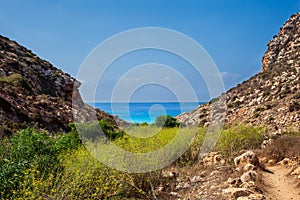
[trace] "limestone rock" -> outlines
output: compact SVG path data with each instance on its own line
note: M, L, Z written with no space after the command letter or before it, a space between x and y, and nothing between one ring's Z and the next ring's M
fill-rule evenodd
M300 127L300 49L300 13L291 16L279 31L278 35L273 38L268 44L268 48L263 58L262 65L262 71L218 97L190 112L181 114L177 118L179 122L184 123L189 126L209 126L212 120L213 109L226 109L227 113L226 117L225 124L230 125L244 124L261 125L267 126L271 135L280 134L289 130L290 127ZM226 98L226 108L222 107L218 104L222 98Z
M293 161L292 160L288 158L284 158L284 159L277 163L280 165L285 165L289 166L293 165Z
M253 181L255 181L253 182L257 181L257 176L258 176L256 171L251 170L249 171L244 173L241 177L242 178L240 178L243 183Z
M249 196L249 195L254 193L250 190L246 188L226 188L228 189L224 189L223 192L226 195L230 195L232 197L236 198L244 196Z
M251 167L251 165L253 165L254 167L259 165L259 161L258 157L255 153L251 151L248 151L242 154L243 155L238 156L235 158L234 159L235 166L238 167L246 168L246 169ZM248 164L252 164L250 165Z
M292 175L300 175L300 167L297 167L296 170L295 168L291 174Z
M80 83L74 78L58 69L48 62L39 58L29 50L6 37L0 36L0 119L0 138L14 132L18 129L30 126L47 130L50 132L66 132L70 130L69 123L73 122L73 113L77 114L80 120L92 118L94 113L98 119L106 119L115 124L122 121L115 117L97 109L95 110L83 102L78 90Z
M265 200L266 198L264 195L260 194L251 194L251 195L244 197L246 196L240 197L238 197L237 200Z

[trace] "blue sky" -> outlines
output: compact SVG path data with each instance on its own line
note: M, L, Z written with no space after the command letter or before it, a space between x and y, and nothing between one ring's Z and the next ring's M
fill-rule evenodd
M76 76L79 68L85 58L98 44L114 34L130 29L144 27L160 27L172 29L187 35L195 40L205 48L215 62L223 78L226 90L248 78L261 70L261 59L267 47L267 42L278 33L280 27L290 16L300 10L300 0L294 0L171 0L71 0L53 0L49 1L17 0L0 0L1 9L0 16L0 34L15 40L64 71ZM99 86L96 95L96 100L107 101L110 97L113 86L121 75L118 67L126 64L125 71L130 69L130 64L141 64L145 62L160 62L183 68L187 76L193 74L193 70L185 66L184 61L178 61L170 55L155 54L155 59L151 60L153 52L143 52L132 57L120 61L103 79L104 87ZM175 96L165 89L147 86L133 94L133 100L140 101L173 101ZM210 97L201 78L197 77L190 80L196 92L199 101L207 101Z

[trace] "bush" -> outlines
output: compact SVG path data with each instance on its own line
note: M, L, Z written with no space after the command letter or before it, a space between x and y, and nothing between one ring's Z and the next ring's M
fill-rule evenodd
M20 85L23 79L22 75L17 73L15 73L11 75L6 77L2 77L0 78L0 82L2 82L13 85L13 86L17 86Z
M261 127L254 127L242 125L239 126L230 128L223 130L215 147L215 151L216 150L222 153L227 156L231 157L232 156L236 156L241 150L254 149L260 147L260 145L263 141L265 137L266 131L266 129Z
M106 120L101 120L97 122L78 123L75 127L75 124L71 124L72 132L76 132L76 134L80 134L80 138L85 141L92 140L92 141L99 140L107 139L114 140L123 136L126 133L123 131L118 129L113 123Z
M26 91L27 89L28 94L32 94L33 93L33 89L31 85L23 78L21 74L15 73L11 75L6 77L2 77L0 78L0 82L7 83L5 84L11 85L16 87L17 86L22 86Z
M265 155L270 158L275 160L276 162L280 161L285 158L289 158L298 157L300 156L299 148L300 144L300 139L299 135L294 134L292 135L284 135L279 138L274 140L274 141L265 151Z
M112 198L119 199L131 198L146 199L153 199L155 195L155 190L159 185L163 185L164 180L161 175L161 169L155 172L139 174L135 174L120 172L105 166L97 161L85 148L81 143L74 124L70 124L72 131L68 134L52 136L44 132L39 132L33 129L27 129L19 131L10 138L6 138L0 141L0 199L108 199ZM90 130L89 134L93 138L93 128L100 125L106 133L122 133L112 143L125 150L136 153L154 152L175 141L175 144L171 152L177 152L183 143L188 144L189 148L174 164L177 166L193 164L197 160L199 151L205 138L205 128L187 128L183 129L177 128L161 128L153 126L130 127L131 129L126 130L128 134L123 136L124 132L116 129L112 124L103 121L98 123L90 124L85 123L82 127ZM239 126L240 127L228 128L223 131L215 148L225 154L230 155L237 153L240 149L255 148L259 146L264 137L265 129L257 127ZM295 151L300 143L293 143ZM197 135L191 142L191 136ZM141 137L132 137L132 135L139 136ZM180 137L174 141L176 136ZM107 157L112 158L108 153Z
M179 124L176 119L169 115L165 116L159 116L156 118L155 125L158 127L169 127L167 128L178 127L179 125Z
M98 122L100 123L99 124L102 130L107 137L112 140L116 140L115 139L123 137L124 133L125 135L124 131L120 130L118 130L118 129L113 123L106 120L102 120Z
M1 157L0 164L0 190L1 192L0 197L5 199L7 198L11 198L17 190L24 186L22 184L25 178L29 178L31 177L27 174L34 173L36 179L44 179L62 170L61 166L58 159L60 152L74 148L79 144L75 135L61 135L56 138L49 135L44 132L38 132L31 128L29 128L13 134L11 138L7 138L0 141L1 145L0 152Z

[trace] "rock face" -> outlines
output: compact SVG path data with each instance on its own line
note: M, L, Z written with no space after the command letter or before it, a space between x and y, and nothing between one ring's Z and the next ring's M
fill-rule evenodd
M300 13L297 13L288 20L280 30L280 31L268 44L268 48L263 58L262 72L261 72L226 92L222 97L226 98L227 112L225 123L229 125L235 125L241 123L245 124L262 125L268 126L271 132L278 133L294 128L299 130L300 124ZM178 121L189 125L209 126L211 119L212 104L219 99L215 99L210 102L201 106L195 110L178 116Z
M29 126L34 126L38 128L42 128L52 132L56 132L60 131L65 132L69 130L68 124L73 121L72 104L72 96L77 102L77 111L82 111L87 116L91 115L93 109L82 102L78 89L81 84L69 75L56 68L48 62L39 58L29 50L3 36L0 36L0 123L0 137L10 134L17 129ZM114 122L118 119L104 112L97 109L96 112L99 119L107 119Z
M274 66L275 67L281 66L287 68L294 67L293 63L298 61L299 65L299 56L300 38L299 31L300 27L299 12L298 14L292 15L290 19L286 22L282 28L280 28L278 35L274 36L272 40L268 44L268 49L265 54L263 58L263 65L262 70L263 72L272 70Z

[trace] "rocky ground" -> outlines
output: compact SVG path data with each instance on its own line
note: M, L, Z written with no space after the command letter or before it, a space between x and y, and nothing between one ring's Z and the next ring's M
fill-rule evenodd
M290 18L268 44L268 49L263 58L262 71L248 80L231 89L220 97L215 99L191 112L183 114L177 117L178 121L187 125L209 126L212 118L212 111L216 112L214 116L221 120L223 111L227 109L226 125L247 124L268 126L270 139L263 142L261 149L240 152L240 156L233 158L224 158L218 151L207 154L191 165L169 167L163 171L163 180L154 193L157 199L232 199L244 200L249 199L255 200L272 199L284 200L300 199L300 160L299 149L300 141L299 137L291 138L286 138L280 135L286 132L300 132L300 12ZM48 62L39 58L30 51L5 37L0 36L0 137L10 134L20 128L32 126L54 132L65 132L69 130L68 124L73 121L74 114L81 120L92 118L93 110L90 106L84 104L78 91L81 84L69 75L56 68ZM106 119L114 123L123 121L100 110L96 110L97 119ZM226 108L215 106L223 97L226 101Z
M176 183L187 187L191 193L190 195L181 188L176 191L177 199L236 199L240 200L249 199L256 200L271 199L286 200L295 199L300 199L300 160L299 148L300 142L298 137L280 136L286 133L299 133L300 127L300 15L299 12L288 19L279 32L268 44L268 48L262 60L262 71L248 80L236 86L220 96L219 98L213 99L209 102L190 112L182 114L177 117L178 121L189 126L209 126L212 121L212 115L216 120L221 122L224 109L227 113L225 121L225 126L244 124L258 125L267 127L269 135L272 139L264 141L262 148L242 154L238 158L225 160L222 165L217 158L222 157L216 153L213 153L204 158L201 162L206 166L205 160L213 158L209 163L213 163L208 171L204 169L205 176L201 176L201 169L185 179L189 180L198 179L202 181L195 183L188 181ZM220 106L223 99L226 103L226 106ZM269 170L274 173L265 172Z
M194 166L188 167L183 170L179 167L170 169L164 171L164 176L166 180L166 184L158 188L158 199L181 199L190 200L194 199L213 200L217 199L258 200L295 200L300 199L300 158L291 159L285 158L281 161L277 162L266 157L260 157L261 162L255 164L245 154L241 154L242 161L236 165L232 164L231 160L225 160L219 153L213 152L201 159ZM266 169L271 171L272 173L264 171L259 165L262 165ZM256 156L258 155L251 151L247 151L252 153Z
M300 33L300 12L290 17L279 32L268 44L268 48L263 58L263 67L261 72L226 92L220 99L225 98L227 107L226 125L245 124L263 125L267 126L272 133L281 133L294 130L299 131L300 123ZM219 102L217 98L191 112L182 114L177 117L179 121L188 125L194 125L209 126L212 117L213 105ZM218 111L213 111L216 112L215 118L218 118ZM222 110L226 108L219 108Z
M0 137L10 134L20 128L24 128L30 126L45 129L51 132L65 132L70 130L68 124L73 121L73 113L75 113L79 120L92 117L93 109L87 105L83 103L78 90L80 83L72 77L58 69L46 61L41 59L29 50L13 41L7 38L0 36L0 126ZM106 119L110 121L122 123L119 119L97 109L95 115L100 119Z

